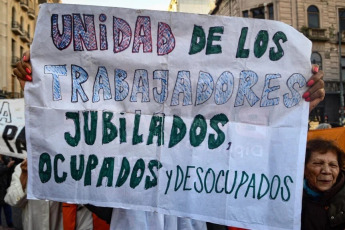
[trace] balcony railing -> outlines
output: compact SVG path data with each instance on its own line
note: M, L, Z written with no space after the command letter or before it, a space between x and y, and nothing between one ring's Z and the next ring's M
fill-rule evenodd
M20 0L20 4L21 8L25 11L28 11L29 7L28 6L28 0Z
M33 20L35 19L35 10L33 8L29 8L28 13L29 18Z
M328 41L329 39L326 35L326 31L327 31L326 29L316 28L308 28L307 35L308 38L312 40L321 41Z
M26 31L22 31L22 36L21 34L20 39L24 42L30 42L30 38L28 33Z
M11 29L14 34L18 35L22 35L22 30L21 25L17 22L12 22L12 27Z
M11 62L11 66L14 67L16 67L17 62L21 61L20 60L20 58L16 56L12 56Z
M340 91L340 82L338 81L325 81L325 86L324 86L326 93L339 93ZM343 83L343 87L345 87L345 83Z

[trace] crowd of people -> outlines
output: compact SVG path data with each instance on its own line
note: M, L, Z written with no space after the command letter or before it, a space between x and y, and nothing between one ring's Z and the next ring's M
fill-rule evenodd
M4 198L7 192L7 188L9 187L11 180L11 176L13 172L15 163L15 161L11 158L7 156L3 155L0 154L0 230L2 230L2 226L3 226L2 222L2 218L1 214L3 210L5 216L6 222L8 229L14 229L13 226L12 214L12 210L9 204L6 203Z
M1 175L0 182L0 207L4 210L8 227L13 227L11 216L11 209L9 205L22 208L22 220L24 230L64 229L68 230L81 229L116 229L120 230L129 229L133 230L152 229L173 230L177 229L186 230L202 230L239 229L190 219L165 215L154 212L148 212L113 208L97 207L89 205L70 204L52 201L34 200L26 200L27 174L27 161L25 160L15 166L15 162L8 157L0 155L0 171ZM345 229L345 178L342 170L344 153L334 142L321 139L314 139L307 142L305 162L305 170L302 212L302 229L312 230ZM312 68L312 75L307 84L309 89L303 94L303 98L310 103L310 112L325 96L323 73L315 64ZM30 52L25 52L23 58L18 63L12 74L17 78L23 88L28 81L32 81L32 70L30 62Z

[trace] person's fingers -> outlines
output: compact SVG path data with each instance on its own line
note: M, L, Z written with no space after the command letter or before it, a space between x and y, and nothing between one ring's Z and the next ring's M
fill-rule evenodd
M21 60L21 64L22 66L25 70L27 74L31 74L31 67L30 56L30 52L27 51L26 54L25 52Z
M20 62L18 62L16 67L19 72L19 76L18 74L17 76L23 79L25 79L25 76L28 75L25 70L25 66L24 68L23 63L21 60Z
M14 72L12 73L20 79L27 80L25 81L30 81L32 80L31 71L31 67L29 68L24 66L29 66L27 65L23 65L19 62L18 61L17 66L13 71Z
M320 88L322 89L319 89L313 93L310 97L306 99L306 101L310 101L309 110L309 112L313 110L320 102L324 100L325 95L325 91L324 88Z
M307 82L307 86L310 87L314 85L314 83L315 83L323 79L324 74L322 70L321 70L318 72L313 74Z
M28 62L26 62L22 60L21 61L17 63L17 67L18 69L24 77L26 80L31 81L32 77L31 79L31 64Z
M23 74L17 69L19 68L15 68L13 71L13 76L19 78L17 79L22 79L26 76L21 75Z
M13 74L17 76L20 79L31 81L32 79L31 75L32 71L30 59L30 51L26 51L21 59L21 60L16 63L16 67L13 71Z
M13 72L12 76L18 79L19 82L22 89L23 90L24 90L26 82L27 81L29 80L30 81L32 80L31 75L25 76L23 80L22 77L23 77L17 69L16 67L13 71Z
M317 64L312 64L312 73L314 74L319 72L319 65Z
M26 159L22 162L21 167L22 171L27 171L27 159Z
M32 79L31 75L27 75L23 76L23 75L16 67L13 71L13 75L11 76L16 77L17 77L17 78L20 82L23 81L31 81Z
M23 61L28 62L30 61L30 50L26 51L25 51L23 55Z
M313 75L308 79L307 83L307 87L309 87L305 93L301 96L307 101L312 101L310 100L317 98L314 96L319 95L321 96L322 92L321 94L313 94L320 89L324 89L324 83L323 78L324 74L323 71L319 70L319 66L317 65L312 65L312 71Z
M319 80L315 83L303 94L303 98L307 99L306 100L306 101L310 101L315 99L319 97L323 99L324 95L324 82L321 78L321 80Z
M317 65L313 65L312 67L312 71L313 75L311 77L307 82L308 90L304 93L302 97L308 102L310 102L309 108L309 112L315 108L325 97L325 93L323 77L324 75L323 71L319 70L319 66Z

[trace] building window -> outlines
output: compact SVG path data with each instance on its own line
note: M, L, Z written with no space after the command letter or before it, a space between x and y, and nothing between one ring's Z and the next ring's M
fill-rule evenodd
M27 27L27 34L28 38L32 37L30 35L30 24L28 24Z
M16 47L16 42L13 38L12 41L12 48L11 46L12 50L11 49L12 53L13 58L14 57L16 52L15 53L16 49L15 51Z
M242 12L242 16L245 18L248 18L249 16L248 10Z
M14 7L12 9L12 25L15 21L16 23L16 11Z
M312 64L316 64L319 65L319 69L323 70L322 69L322 59L321 55L317 52L313 52L311 55L311 62Z
M339 9L339 24L340 30L345 31L345 9Z
M343 82L345 79L345 58L343 55L341 58L341 74L343 77Z
M264 8L265 7L258 7L260 8L256 8L251 10L253 18L264 19L265 19Z
M20 19L20 30L23 31L23 28L24 20L22 16Z
M312 5L310 6L309 6L307 10L308 14L308 27L311 28L320 28L319 19L319 11L317 7L313 5Z
M268 7L268 19L273 20L274 20L274 11L273 4L270 4L266 7Z
M24 52L24 49L21 45L20 47L20 57L22 57Z

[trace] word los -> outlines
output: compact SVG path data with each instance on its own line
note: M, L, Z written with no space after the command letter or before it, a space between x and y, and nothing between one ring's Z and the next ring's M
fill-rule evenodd
M221 36L218 34L223 34L225 28L221 27L209 27L209 34L206 41L206 37L204 29L200 26L194 25L193 33L189 53L190 55L198 53L202 51L206 47L206 55L222 53L222 48L220 44L214 45L212 41L221 41ZM269 59L272 61L276 61L282 58L284 54L284 51L280 43L281 40L284 44L287 40L287 36L282 31L278 31L273 35L272 39L276 47L269 47ZM257 35L254 42L253 47L254 56L257 58L261 58L266 52L268 47L269 38L269 34L267 30L260 30ZM238 50L237 48L236 58L249 58L250 49L244 48L247 39L248 27L242 27L241 33L238 44Z
M277 79L281 78L281 74L267 74L264 78L264 88L260 90L261 98L256 94L252 88L257 84L259 77L254 71L248 70L244 70L240 72L238 87L234 104L234 107L243 106L246 98L251 108L260 100L260 107L277 106L280 101L280 97L270 98L269 93L280 89L280 85L271 86L271 81ZM196 88L195 106L201 105L210 99L214 93L214 104L219 105L225 104L231 97L233 93L235 82L233 74L229 71L225 71L220 75L216 81L210 73L200 71ZM168 98L168 94L169 70L154 70L152 79L149 80L149 75L147 70L140 69L135 71L133 79L131 94L129 100L131 102L137 102L137 95L142 94L141 102L150 102L150 92L149 85L161 85L159 90L157 86L152 89L154 101L161 104L165 103ZM180 97L183 94L183 106L192 105L192 87L190 71L178 71L172 94L170 106L174 106L179 105ZM72 90L71 95L71 102L77 103L79 95L83 102L87 102L89 99L83 88L83 84L88 83L89 75L85 69L76 65L71 65ZM100 91L103 90L103 100L108 100L112 99L112 91L107 69L103 66L99 66L93 85L92 103L100 102ZM306 85L306 79L300 74L294 73L287 79L286 84L290 92L283 94L283 101L286 108L290 108L298 104L302 98L298 91L294 88L296 82L300 88ZM62 100L60 78L62 76L67 76L67 70L66 65L46 65L43 73L52 75L52 89L54 101ZM114 101L124 101L129 96L129 84L126 80L127 76L127 72L120 69L115 69L114 82L115 94ZM149 81L159 81L160 83L154 83ZM70 84L66 87L70 88Z
M83 14L84 23L80 14L75 14L71 15L65 14L62 17L63 31L61 34L58 25L58 14L53 14L51 18L51 31L53 43L57 49L62 50L66 49L70 45L73 36L73 46L75 51L84 51L83 44L84 44L87 51L98 50L97 39L95 25L94 15ZM138 53L141 45L142 45L144 53L152 53L152 48L151 21L150 17L144 16L138 16L136 22L133 38L132 53ZM113 52L118 53L127 49L130 45L132 37L132 30L130 24L123 19L114 17L112 26L113 32ZM157 31L157 55L165 55L173 51L175 44L175 38L169 25L159 21ZM108 50L107 25L102 23L107 21L107 16L104 14L100 14L99 17L100 25L99 23L100 38L99 36L100 50Z
M102 145L113 142L117 137L119 132L120 144L127 142L127 120L124 114L119 114L119 128L111 121L114 115L114 112L102 111L102 117L99 122L98 115L99 111L83 111L84 125L83 129L84 133L84 140L87 145L94 145L97 137L97 127L98 123L101 123L102 131ZM213 134L209 134L208 139L208 149L217 149L225 140L225 134L219 127L220 123L223 127L229 120L225 114L217 114L210 119L210 125L217 135ZM207 123L205 118L200 114L195 116L193 121L189 130L189 141L192 147L196 147L203 143L207 134ZM146 144L149 145L153 144L153 139L157 137L157 146L164 145L164 132L165 127L164 122L165 118L163 113L163 116L155 115L152 116L149 127ZM174 115L170 133L169 148L173 147L183 140L187 132L187 126L181 117ZM64 132L64 138L67 144L73 147L77 146L80 142L81 139L80 116L79 112L66 112L66 119L72 119L74 123L74 131L75 135L73 136L68 132ZM139 130L141 119L141 114L135 114L132 134L132 145L143 143L143 134L139 134ZM146 119L143 123L148 122Z
M53 159L48 153L41 153L39 160L39 168L38 166L39 177L42 183L46 183L50 181L53 175L55 183L62 183L67 180L67 175L77 182L84 178L84 186L92 186L92 175L99 164L99 161L97 156L93 154L89 155L85 164L85 155L79 155L79 163L78 165L77 155L70 156L69 173L60 170L65 161L65 158L63 154L56 154ZM120 187L124 185L129 178L129 186L134 189L139 186L144 177L146 166L149 172L147 176L146 174L144 185L145 189L149 189L157 185L157 179L156 172L163 166L158 160L151 160L146 164L143 159L138 159L135 163L133 167L131 167L130 163L126 157L123 156L120 170L118 171L115 187ZM105 157L100 168L96 186L97 187L103 186L103 181L105 177L107 181L105 186L109 187L113 187L115 157Z
M240 172L236 171L231 172L230 170L216 170L209 168L206 170L201 167L191 166L186 166L185 171L177 164L175 173L173 170L165 171L168 178L165 194L172 190L175 192L180 190L187 191L193 190L199 193L218 193L233 194L234 199L238 198L239 194L243 194L244 198L251 194L251 198L260 200L267 195L270 199L275 200L280 194L280 198L284 201L288 201L291 196L289 184L294 182L289 174L283 178L275 174L270 180L265 174L257 175L253 172L251 176L245 171ZM230 176L233 172L234 176ZM175 184L172 183L175 179ZM255 183L259 181L259 184Z

